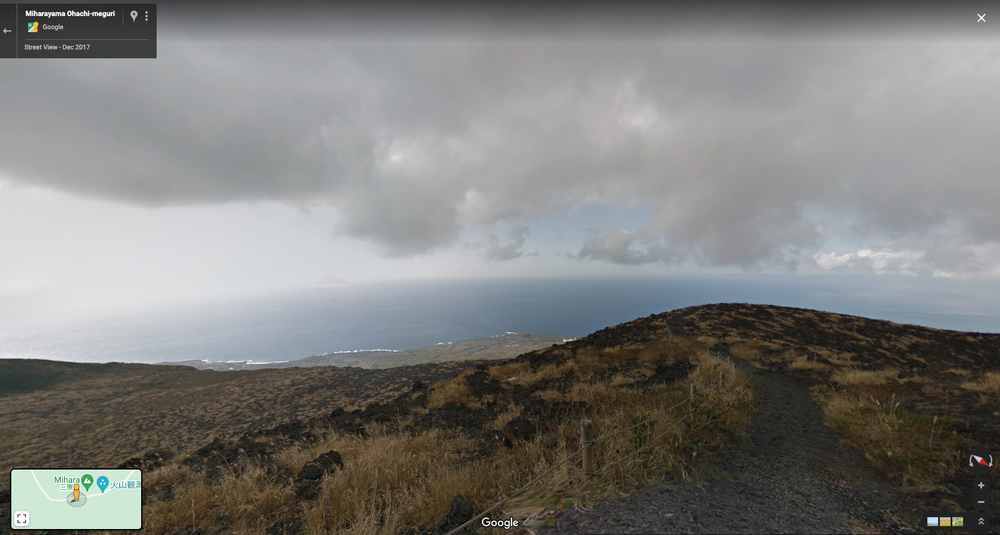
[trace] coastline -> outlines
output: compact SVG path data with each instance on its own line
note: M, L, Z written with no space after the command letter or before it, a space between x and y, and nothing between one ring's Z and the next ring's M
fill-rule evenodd
M202 370L227 371L327 366L354 367L369 369L383 369L400 366L467 360L497 360L515 357L527 352L574 340L574 337L548 334L531 334L509 332L486 338L480 338L437 343L433 345L403 350L379 349L368 349L341 351L312 356L296 360L261 362L250 360L211 361L203 360L168 361L155 363L156 365L187 366Z

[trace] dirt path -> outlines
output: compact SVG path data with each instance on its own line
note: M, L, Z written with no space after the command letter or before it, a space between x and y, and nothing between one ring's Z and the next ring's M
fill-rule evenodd
M734 451L722 457L721 466L728 476L709 481L702 487L668 483L658 487L646 487L632 494L603 503L585 513L573 511L560 514L556 526L540 529L543 534L627 533L914 533L923 531L915 523L920 519L918 506L894 490L890 483L868 465L860 453L840 444L837 436L823 424L822 411L810 397L807 387L790 376L755 369L741 359L732 360L742 372L753 374L754 389L760 403L747 439Z

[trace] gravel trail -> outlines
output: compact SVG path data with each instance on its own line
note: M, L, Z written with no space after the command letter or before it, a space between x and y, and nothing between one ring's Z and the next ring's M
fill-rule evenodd
M668 483L655 487L645 487L634 493L602 503L586 512L568 511L560 514L555 525L538 529L539 534L624 533L914 533L926 531L915 523L920 517L917 503L909 501L868 465L860 453L840 444L837 435L823 425L822 411L812 399L806 386L790 376L755 369L745 362L730 356L739 370L752 374L755 393L760 403L746 440L736 449L720 458L725 476L709 481L702 486Z

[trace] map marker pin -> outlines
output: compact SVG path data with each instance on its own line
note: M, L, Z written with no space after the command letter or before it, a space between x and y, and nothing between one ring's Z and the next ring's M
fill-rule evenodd
M89 474L84 474L81 479L81 483L84 487L87 492L89 489L93 483L93 477Z
M104 476L101 476L97 478L96 482L97 486L101 489L102 494L108 486L109 482L108 478Z

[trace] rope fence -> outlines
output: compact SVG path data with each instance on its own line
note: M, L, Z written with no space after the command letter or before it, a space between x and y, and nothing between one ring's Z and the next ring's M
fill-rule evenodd
M469 520L447 532L446 535L456 535L496 510L508 501L511 496L517 496L561 466L578 456L582 454L584 474L589 477L600 475L610 468L652 447L658 440L666 435L684 421L689 419L692 415L695 399L698 394L698 388L696 383L691 383L689 395L679 402L665 409L660 410L641 421L628 427L617 429L595 438L591 437L592 422L586 419L581 421L581 439L582 447L551 466L541 474L495 503L491 506ZM664 431L652 439L648 443L625 456L608 463L596 472L593 468L594 458L594 445L600 442L624 432L643 426L666 415L684 404L688 404L690 410ZM719 384L710 386L708 390L719 391L725 387L725 373L720 371Z

